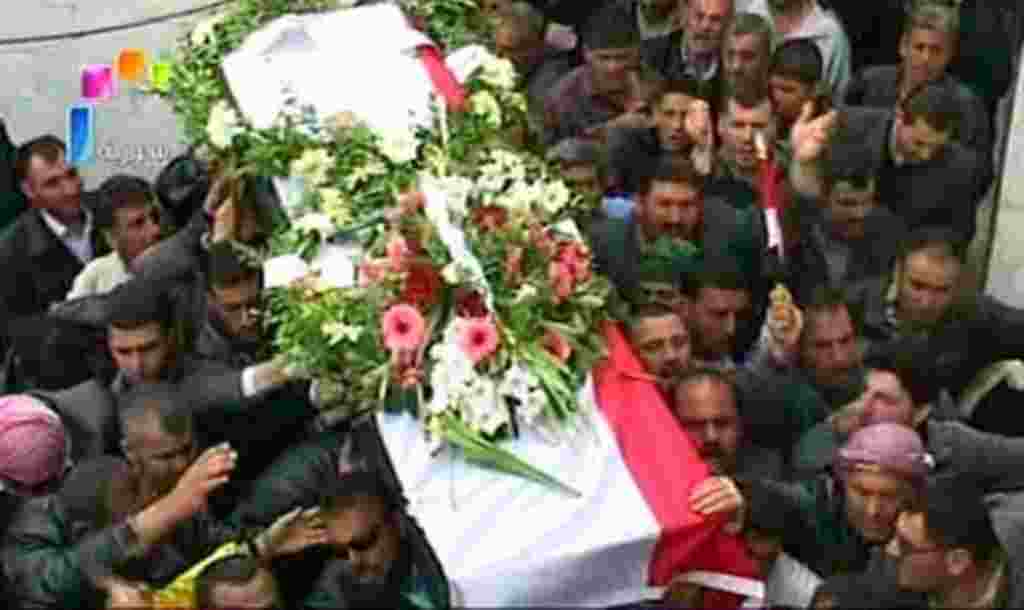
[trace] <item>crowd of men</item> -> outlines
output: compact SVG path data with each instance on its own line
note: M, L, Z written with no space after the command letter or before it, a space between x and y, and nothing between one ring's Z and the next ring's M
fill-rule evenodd
M807 0L489 0L480 6L492 26L494 52L516 64L529 105L530 136L595 210L579 217L597 266L629 308L625 333L664 401L715 474L692 491L693 511L725 514L763 570L766 608L1024 608L1023 431L1013 413L1024 378L1024 312L964 289L968 246L975 236L978 205L995 182L995 113L1013 74L1014 3L927 0L862 3ZM0 402L0 594L11 609L132 607L269 608L445 607L459 598L421 529L408 513L400 484L371 418L339 419L315 382L274 354L265 312L262 269L251 261L273 232L280 206L266 177L232 178L189 156L174 160L154 182L122 174L87 192L60 139L45 135L14 146L2 132L0 223L2 387ZM679 582L669 587L664 604L702 608L702 587Z

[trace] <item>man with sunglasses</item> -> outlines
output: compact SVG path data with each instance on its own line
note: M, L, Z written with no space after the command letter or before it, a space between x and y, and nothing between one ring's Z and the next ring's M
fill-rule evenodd
M130 266L137 257L161 238L160 210L154 203L152 191L148 182L136 176L116 175L105 181L99 190L100 197L96 217L96 224L113 250L110 254L93 260L76 276L71 290L67 296L68 300L86 296L106 293L131 278Z
M321 514L327 531L328 545L333 558L327 562L316 584L304 603L306 609L371 608L410 609L424 606L436 608L447 607L451 604L451 590L440 564L420 530L406 513L402 499L376 472L357 470L341 476L326 494L321 506Z

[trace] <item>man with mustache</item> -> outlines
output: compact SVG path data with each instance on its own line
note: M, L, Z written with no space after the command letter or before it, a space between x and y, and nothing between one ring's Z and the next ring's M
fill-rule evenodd
M761 215L741 212L719 199L704 196L705 179L687 159L663 156L658 158L640 180L633 214L627 219L610 219L593 224L589 232L597 268L609 277L621 294L633 294L637 288L638 270L646 258L656 256L661 249L691 249L705 258L735 261L741 272L749 277L757 277L764 240Z
M650 303L633 307L631 321L627 326L627 336L634 353L644 366L645 371L653 377L660 391L666 399L670 398L677 382L691 367L691 345L688 330L677 312L670 305L659 303Z
M675 387L673 409L676 417L695 444L702 459L706 461L716 476L768 478L778 480L782 475L782 460L778 453L755 446L746 438L744 422L736 389L732 381L723 373L713 369L697 369L684 376Z

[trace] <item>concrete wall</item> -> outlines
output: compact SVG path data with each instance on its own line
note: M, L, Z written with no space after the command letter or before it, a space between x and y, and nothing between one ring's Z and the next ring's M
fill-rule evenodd
M172 50L177 37L205 14L117 32L54 42L0 46L0 113L15 143L47 132L65 138L66 107L80 99L80 66L91 63L112 63L122 48L142 48L151 58ZM96 104L96 163L83 168L87 188L93 188L112 173L127 172L152 178L166 162L184 149L173 114L164 102L136 91L121 90L116 98ZM209 0L9 0L4 3L5 15L0 20L0 39L45 35L112 26L209 5Z

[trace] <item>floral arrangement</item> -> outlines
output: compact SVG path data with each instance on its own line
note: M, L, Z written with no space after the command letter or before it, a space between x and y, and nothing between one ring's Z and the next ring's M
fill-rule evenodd
M270 256L296 255L314 264L325 257L335 262L269 294L276 350L331 389L335 402L356 409L411 406L436 444L458 446L468 460L573 491L499 447L527 426L554 443L572 433L576 422L577 394L592 366L604 353L597 327L606 316L610 284L592 272L590 252L572 220L591 211L526 144L526 103L513 65L479 48L465 81L466 111L454 112L437 100L431 123L411 131L376 132L349 112L322 118L295 98L269 129L254 129L232 106L218 70L218 59L243 43L247 33L288 12L336 9L340 3L321 0L286 2L243 0L228 13L201 24L181 45L168 92L192 142L229 167L297 181L299 195L283 203L291 221L274 234ZM479 38L478 10L471 0L414 1L409 10L440 43L458 47ZM363 257L349 262L354 273L339 282L336 266L346 262L330 256L340 239L358 243Z

